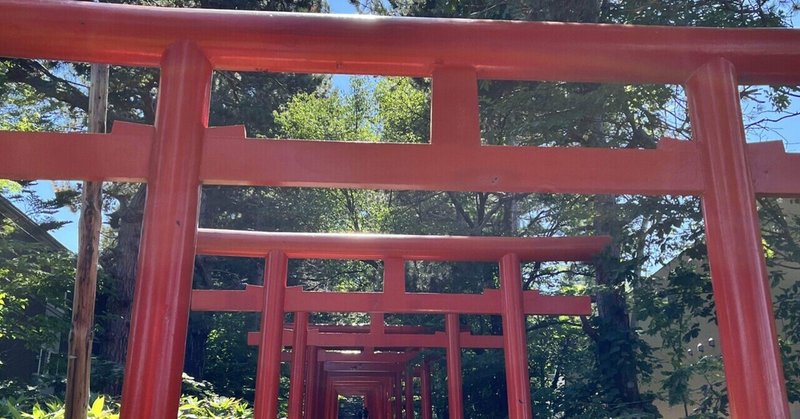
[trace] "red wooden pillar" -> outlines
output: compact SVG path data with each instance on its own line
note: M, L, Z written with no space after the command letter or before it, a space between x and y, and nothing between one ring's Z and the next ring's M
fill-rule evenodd
M406 368L405 373L405 381L404 385L405 395L405 419L414 419L413 400L413 384L414 376L413 371Z
M446 316L446 331L448 340L447 351L447 377L448 385L449 417L452 419L463 419L462 375L461 364L460 329L459 314L455 313L448 313Z
M138 270L123 388L122 418L175 418L178 409L190 304L198 213L200 167L203 137L207 125L212 67L202 51L192 42L178 42L168 47L162 56L159 96L141 242L138 261Z
M405 291L405 261L400 258L387 258L384 262L384 293L392 297L400 297Z
M327 387L329 379L329 375L325 372L324 367L324 362L320 362L322 363L318 363L318 379L319 381L317 385L317 402L315 408L317 414L322 414L321 418L322 417L326 417L327 402Z
M278 393L280 374L280 361L282 349L282 338L284 314L284 299L286 287L287 269L287 257L283 252L274 250L269 252L266 262L264 277L264 305L261 324L258 365L257 369L254 419L275 419L278 411Z
M289 406L289 410L288 415L290 419L301 419L303 416L303 403L306 354L307 331L309 315L307 312L297 312L295 315L295 322L290 383Z
M331 395L331 419L338 419L339 415L338 413L339 411L338 392L334 390Z
M369 391L365 397L365 402L366 408L369 413L369 418L380 418L381 413L380 400L381 399L379 389L374 388L370 391Z
M390 402L392 390L391 379L387 377L382 380L383 382L381 388L381 395L380 399L382 406L383 418L388 419L392 419L392 403Z
M509 417L513 419L528 419L532 418L527 352L526 319L523 308L523 300L521 282L520 261L518 255L510 254L502 258L500 264L500 287L502 298L502 320Z
M420 375L421 411L421 419L432 419L431 387L430 384L430 367L428 361L423 361Z
M439 67L434 70L432 75L431 130L431 144L435 146L446 146L463 148L480 146L481 142L479 111L477 75L475 69L468 67Z
M333 383L329 380L325 380L325 386L323 404L323 418L328 419L336 419L336 410L338 410L338 407L334 405L339 403L335 403L337 397L336 392L333 387Z
M705 191L702 199L709 257L720 338L732 415L735 418L790 418L783 372L777 341L768 280L760 232L760 225L755 204L755 193L745 150L745 142L735 69L729 61L718 59L705 64L691 76L686 85L692 124L693 135L702 154L701 161L704 169Z
M317 392L319 387L318 384L318 350L316 346L307 346L307 371L305 399L305 418L312 418L316 417L316 405L318 398Z
M395 406L395 410L394 419L402 419L402 411L403 407L402 400L402 385L401 374L399 371L395 373L394 380L394 390Z

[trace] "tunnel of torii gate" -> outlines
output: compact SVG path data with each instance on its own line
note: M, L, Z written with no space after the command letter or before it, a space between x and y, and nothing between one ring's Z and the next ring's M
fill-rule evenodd
M357 349L368 356L377 350L415 353L420 348L446 348L449 410L451 418L463 418L461 379L461 348L504 348L507 374L509 410L519 405L530 413L530 398L524 317L528 315L587 315L591 313L590 296L546 296L534 291L521 291L520 263L534 261L589 261L609 243L609 237L512 238L321 234L237 232L201 229L198 236L197 254L241 256L267 253L264 286L247 286L245 290L193 290L191 308L200 311L261 311L261 330L248 336L248 342L259 346L255 406L255 418L273 418L277 414L279 363L283 346L292 346L289 404L289 418L337 418L336 395L363 395L373 418L390 418L413 417L414 412L407 403L401 404L399 371L364 360L354 369L334 369L319 359L310 361L307 356L322 349ZM383 291L352 293L315 291L303 291L301 287L286 287L286 265L289 258L383 260ZM405 287L405 263L410 260L490 261L499 263L500 290L487 289L480 295L465 294L407 293ZM405 326L386 326L383 316L387 313L442 313L445 317L446 333L425 333L422 329ZM338 326L309 326L309 312L371 312L371 322L368 328ZM501 314L504 336L476 336L460 329L459 314ZM421 418L430 417L430 392L426 388L422 393ZM295 312L295 321L291 329L283 326L284 312ZM394 396L394 411L387 400ZM411 389L406 380L406 392Z
M291 418L301 417L304 397L307 412L335 415L335 394L363 396L370 410L387 417L397 416L399 400L409 401L409 373L421 376L422 415L430 415L427 362L414 368L404 359L419 348L446 347L449 377L459 377L457 348L473 345L503 346L510 418L532 418L524 321L527 314L586 314L586 299L541 295L521 289L520 262L531 260L589 260L609 239L601 236L546 239L268 233L197 229L200 185L244 185L405 190L600 194L689 195L702 197L708 252L731 415L736 418L790 418L755 203L756 196L800 196L800 155L783 152L782 143L745 144L738 84L800 84L800 31L785 29L719 29L347 16L176 9L66 1L0 1L0 56L160 68L159 100L154 126L116 122L110 134L0 132L0 178L147 182L148 186L122 401L121 418L174 418L177 414L189 310L232 310L262 312L261 331L251 339L258 347L256 418L275 418L277 385L283 345L307 349L292 351L292 361ZM249 140L242 127L208 127L210 80L214 70L380 75L432 78L430 143L424 144ZM479 79L674 84L685 87L692 124L692 141L661 140L656 150L511 147L481 145L477 83ZM287 260L310 257L384 261L383 293L309 293L286 286ZM477 295L410 294L401 286L405 260L488 261L500 264L500 288ZM264 286L238 291L192 291L193 263L196 253L265 258ZM371 312L376 320L368 330L330 330L307 323L309 313L331 311ZM426 313L446 316L446 334L391 328L378 319L381 313ZM473 336L458 329L458 315L476 313L502 315L504 336ZM361 360L339 359L335 348L361 348ZM449 391L450 406L459 406L460 389L453 378ZM286 312L295 313L296 323L286 330L282 321Z

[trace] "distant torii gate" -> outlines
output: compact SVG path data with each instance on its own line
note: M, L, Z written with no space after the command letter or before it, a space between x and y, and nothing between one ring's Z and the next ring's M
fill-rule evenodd
M49 0L0 2L0 56L107 63L161 68L156 125L144 126L117 123L111 134L0 132L0 177L19 179L69 179L149 182L123 395L122 418L174 418L178 407L196 241L201 250L208 239L196 232L200 184L603 194L678 194L702 196L709 257L732 416L736 418L790 418L754 199L758 195L800 195L800 156L784 153L780 143L745 145L737 84L800 84L800 31L781 29L716 29L366 17L171 9ZM250 140L240 127L208 128L210 81L213 70L364 74L432 78L431 144L381 144ZM656 150L512 147L480 145L477 79L681 84L686 88L694 142L662 141ZM522 343L523 301L519 283L509 280L500 290L507 334ZM285 277L286 253L270 251L264 300L284 299L279 280ZM530 405L523 400L510 411L511 418L531 418ZM262 334L262 342L275 346L281 335L281 326ZM403 302L436 308L440 302L415 296ZM337 296L365 307L374 297ZM523 363L524 346L512 348L515 366ZM266 317L275 320L283 305L267 305ZM506 269L518 269L518 259L501 254ZM310 311L318 307L288 307L293 297L286 295L287 311ZM279 352L273 350L266 368L277 368ZM516 383L528 382L524 371L512 371ZM509 389L527 393L518 383ZM439 307L439 312L453 312L452 307Z
M259 233L201 229L198 236L197 254L236 256L267 255L263 286L247 286L243 291L193 290L192 309L208 311L256 311L262 313L261 332L252 336L251 343L259 345L259 362L256 382L255 419L275 418L278 405L279 360L283 345L293 345L292 370L289 415L292 419L316 416L303 416L301 405L306 347L376 349L431 348L447 348L450 418L463 418L460 349L466 347L502 347L505 353L509 411L531 411L524 315L590 315L590 297L560 296L543 296L537 291L521 291L520 263L534 261L591 261L611 240L607 237L585 237L525 238L387 235L364 234ZM305 292L299 287L286 288L286 266L290 258L320 259L383 260L383 292ZM500 289L477 294L407 293L405 287L405 263L410 260L496 262L500 264ZM354 333L357 329L346 327L320 334L320 327L307 334L309 312L372 312L372 321L367 333ZM384 324L383 313L446 313L446 334L410 333ZM501 314L503 321L504 336L475 336L461 333L458 318L459 313L478 314ZM284 311L297 313L296 326L287 333L283 326ZM326 397L332 397L333 388L326 388ZM331 406L326 404L325 413L330 413ZM378 415L385 413L381 403Z

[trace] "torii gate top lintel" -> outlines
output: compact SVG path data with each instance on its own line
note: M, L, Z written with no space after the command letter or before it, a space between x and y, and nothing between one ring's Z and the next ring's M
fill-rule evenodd
M153 127L118 123L111 134L0 132L0 177L20 179L65 179L147 181L148 188L123 397L122 418L170 418L177 410L189 310L194 256L217 232L197 232L199 185L206 184L465 191L639 194L681 194L702 196L709 257L732 417L790 418L754 199L758 195L800 195L800 155L785 153L780 145L746 145L737 86L741 84L800 84L800 31L785 29L721 29L400 18L377 18L173 9L52 0L0 2L0 56L106 63L160 68L158 111ZM208 128L210 82L214 70L365 74L432 78L430 144L375 144L298 141L250 141L241 128ZM481 146L477 84L478 79L681 84L686 88L694 141L664 140L653 150ZM492 312L502 311L511 418L530 418L524 317L527 310L520 284L520 254L500 254L501 288ZM267 327L259 336L265 366L256 385L276 389L285 302L294 298L285 291L287 253L274 247L257 249L267 261L265 284L252 308L262 310ZM275 416L276 399L256 398L257 418ZM238 233L225 233L221 252L234 252ZM457 330L457 312L444 310L450 330ZM447 348L459 347L460 333L448 334ZM359 301L365 308L379 299L373 295Z
M735 66L742 84L800 84L800 76L792 69L800 66L800 34L793 30L697 28L545 22L520 22L480 20L333 15L219 10L178 9L105 4L97 5L59 0L9 0L0 5L3 21L0 38L12 41L2 49L7 56L107 63L132 66L160 67L165 49L176 41L194 41L217 70L358 74L430 77L437 66L460 66L475 69L481 78L492 79L683 84L697 68L715 58L724 58ZM628 61L637 65L619 65Z

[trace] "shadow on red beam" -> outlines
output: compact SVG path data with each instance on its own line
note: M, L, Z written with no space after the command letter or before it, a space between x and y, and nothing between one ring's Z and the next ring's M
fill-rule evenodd
M323 366L324 370L328 372L353 373L392 373L401 372L406 369L406 365L398 363L368 363L370 362L352 363L325 362Z
M118 121L114 123L112 132L108 134L37 132L0 131L0 178L21 179L54 179L99 180L134 182L145 182L149 169L150 149L154 132L153 126L127 123Z
M419 352L416 350L405 350L401 352L360 352L356 353L342 352L335 350L329 350L319 349L317 362L359 363L365 362L372 363L384 363L388 364L403 363L407 363L416 358ZM292 363L292 355L291 351L283 351L281 354L281 363ZM248 345L253 346L257 346L259 342L250 342L248 335Z
M279 249L292 259L323 259L378 260L393 258L412 260L496 262L509 253L517 254L522 261L589 261L611 242L609 236L569 237L542 237L530 238L508 237L452 236L436 236L335 233L286 233L207 229L198 229L196 253L206 255L264 257L270 250Z
M748 144L746 148L749 158L749 162L755 189L758 195L767 196L800 197L800 153L785 153L784 144L780 141L771 141L769 142Z
M414 348L447 348L447 336L442 332L431 334L394 334L388 335L368 334L332 333L317 333L309 330L308 344L327 349L361 349L367 347L377 348L383 350ZM503 348L502 336L494 335L473 335L468 332L460 332L460 347L465 348ZM260 332L249 332L247 337L248 345L255 346L259 345ZM283 337L284 346L291 346L291 333L285 330Z
M368 333L328 333L313 329L308 331L308 344L323 349L347 349L378 348L382 350L406 350L410 348L446 348L448 344L446 333L441 331L430 334L416 333L396 333L390 334ZM502 335L473 335L470 331L460 332L460 346L464 348L503 348ZM293 340L293 331L289 329L284 329L282 337L283 347L291 347ZM248 345L255 346L259 345L260 332L249 332L247 336Z
M329 373L328 380L337 394L349 397L367 395L371 392L384 393L384 389L390 386L390 381L392 377L387 374L386 375L366 376L362 377L355 375L337 372Z
M800 32L783 29L731 29L527 22L503 22L433 19L249 12L245 11L193 10L57 1L6 0L0 3L0 49L1 56L96 62L140 66L157 66L166 47L178 40L188 40L198 44L216 68L234 70L429 76L436 62L474 67L482 78L507 79L682 83L695 69L712 59L720 57L733 62L744 84L800 84L800 54L796 47L800 42Z
M370 333L371 329L371 325L358 326L360 325L338 325L314 324L309 326L309 330L316 330L322 333L362 333L360 334ZM384 325L384 332L387 334L420 333L426 333L431 334L435 332L431 327L422 326L397 325ZM284 325L284 328L294 331L294 323L288 323Z
M486 289L483 294L448 294L406 293L390 296L377 292L306 292L300 287L289 287L286 292L284 306L286 312L332 312L423 313L501 314L500 294L498 290ZM215 311L258 312L263 311L262 286L248 285L244 291L216 290L192 290L192 311ZM591 315L591 302L589 296L557 296L543 295L536 291L524 291L523 296L525 313L529 315Z
M399 348L447 348L447 334L439 333L431 335L409 334L402 335L398 334L386 335L356 334L340 334L314 333L310 332L308 338L309 344L325 348L358 348L371 347L384 349ZM502 336L477 336L466 332L461 334L461 348L503 348Z

